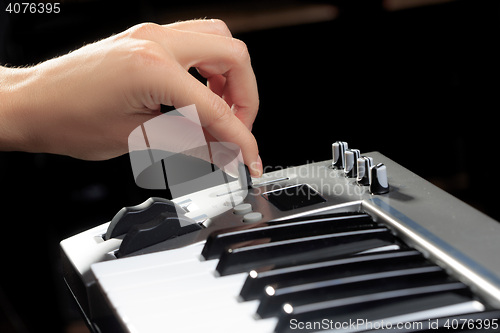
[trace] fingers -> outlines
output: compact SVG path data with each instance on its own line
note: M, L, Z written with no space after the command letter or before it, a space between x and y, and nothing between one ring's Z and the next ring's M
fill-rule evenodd
M226 80L224 76L222 75L216 75L208 76L207 74L207 85L210 89L212 91L219 96L223 98L224 98L224 91ZM229 106L233 104L226 100ZM199 71L201 70L198 70L202 76L205 75Z
M215 87L214 92L223 98L233 109L237 117L250 129L255 119L258 110L259 100L256 79L251 65L250 58L246 45L239 40L230 37L230 33L223 21L215 20L205 20L203 21L195 21L181 22L165 26L161 26L153 24L144 24L132 28L129 33L134 36L152 41L160 45L167 52L172 55L181 66L186 70L192 67L196 67L202 76L208 79L210 88Z
M221 20L213 19L208 20L198 20L184 21L171 24L164 26L166 27L174 29L194 32L218 35L232 38L232 35L226 24ZM203 68L198 67L197 69L200 74L207 79L207 85L210 90L225 100L227 104L231 106L233 105L233 101L228 91L226 91L226 79L224 75L220 74L214 74L203 70ZM240 120L246 125L249 130L251 130L256 114L251 112L236 112L236 107L232 110Z
M239 40L220 36L212 36L208 38L202 34L187 32L182 32L180 37L167 41L179 63L186 67L196 67L202 76L206 77L211 87L215 87L214 92L223 97L231 107L234 103L237 116L249 129L255 119L259 105L259 99L256 79L252 68L249 54L245 44Z
M220 141L233 142L241 147L244 160L254 176L260 176L262 167L259 162L257 144L250 130L257 114L259 103L257 84L246 45L242 42L233 38L223 22L215 20L181 22L165 26L146 24L132 28L129 32L129 36L148 40L157 43L174 62L160 66L155 72L156 82L163 90L155 89L160 103L180 107L195 104L203 127L214 137ZM195 66L208 81L209 88L193 77L186 70Z
M170 80L173 79L176 83L176 89L171 90L165 94L173 103L177 107L195 104L200 120L201 124L210 135L220 142L233 142L241 148L244 161L249 167L254 177L260 177L262 173L262 166L258 154L258 148L256 140L250 131L233 113L229 106L225 101L188 73L178 71L173 78L170 72ZM163 77L169 77L166 75L160 75Z
M232 37L232 35L226 24L223 21L215 19L208 20L197 20L183 21L170 24L163 26L165 27L180 30L195 32L210 34L219 35L228 37Z

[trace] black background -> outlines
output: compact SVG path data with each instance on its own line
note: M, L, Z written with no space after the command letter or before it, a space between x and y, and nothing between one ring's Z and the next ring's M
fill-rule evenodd
M459 0L431 6L424 6L392 12L384 11L381 1L330 1L339 8L339 16L333 21L245 32L235 35L248 45L259 86L261 106L254 130L266 170L331 158L331 143L337 140L348 141L350 147L366 152L377 150L493 217L500 220L496 205L499 170L496 148L498 128L496 114L499 110L499 55L498 47L500 8L498 1L474 0ZM2 272L0 276L1 331L37 332L41 326L53 332L64 331L69 322L79 318L63 287L57 243L64 238L109 220L122 206L138 204L152 195L168 195L163 192L142 191L134 184L128 156L97 162L82 161L62 156L3 151L0 155L1 233ZM0 63L9 66L31 65L64 53L143 21L156 21L159 12L180 8L195 8L199 2L123 1L64 2L59 15L7 15L3 1L0 16ZM224 0L213 4L225 6Z

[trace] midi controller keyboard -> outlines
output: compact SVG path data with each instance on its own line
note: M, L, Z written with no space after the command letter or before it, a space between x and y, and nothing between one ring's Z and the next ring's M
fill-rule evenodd
M164 332L351 332L371 331L412 332L433 332L440 329L452 332L500 332L500 224L378 152L362 153L343 142L335 142L332 146L333 159L265 173L260 179L247 178L208 188L170 200L154 197L136 206L123 208L108 222L63 240L61 246L65 280L91 331L143 333Z

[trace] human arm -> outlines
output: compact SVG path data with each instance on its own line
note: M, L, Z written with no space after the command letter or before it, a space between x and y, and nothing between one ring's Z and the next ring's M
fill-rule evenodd
M146 121L160 115L160 104L172 105L178 108L195 103L202 127L209 136L223 142L230 141L241 147L245 163L249 166L254 176L259 176L262 171L257 144L251 130L259 105L257 87L247 48L243 42L233 38L223 22L216 20L199 20L175 23L170 25L143 24L133 27L119 34L81 48L64 56L50 60L29 68L20 69L0 68L1 81L0 94L0 149L63 154L79 158L96 160L112 158L127 152L127 138L132 130ZM190 67L196 67L202 76L207 77L208 87L188 73Z

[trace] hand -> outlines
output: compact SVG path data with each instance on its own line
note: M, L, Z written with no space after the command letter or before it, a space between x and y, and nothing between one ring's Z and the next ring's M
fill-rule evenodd
M64 56L50 60L30 68L19 70L10 69L5 73L23 78L21 83L15 84L10 92L10 104L15 110L9 112L15 120L10 120L10 129L15 128L24 133L22 146L25 150L69 155L79 158L96 160L112 158L127 152L127 138L132 130L146 121L160 115L160 104L171 105L177 108L195 104L201 123L208 138L223 142L232 142L241 147L245 163L249 166L253 176L261 176L262 170L256 141L250 131L258 110L258 91L247 48L243 42L233 38L226 25L219 20L197 20L177 23L163 26L149 23L135 26L119 34L81 48ZM208 82L207 87L187 72L190 67L195 67Z

